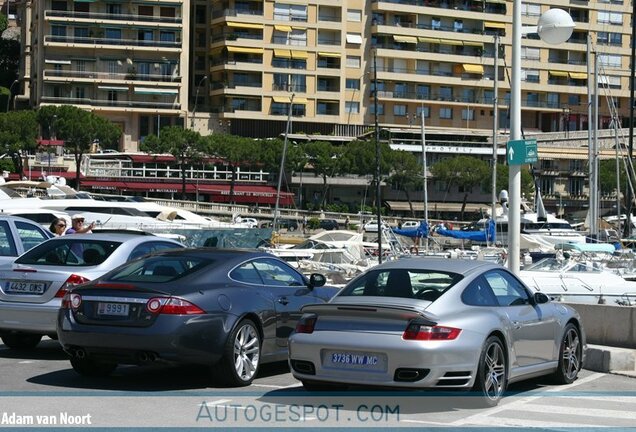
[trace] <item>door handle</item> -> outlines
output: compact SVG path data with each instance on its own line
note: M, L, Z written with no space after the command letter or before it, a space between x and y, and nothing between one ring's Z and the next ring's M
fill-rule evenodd
M522 326L521 322L517 321L513 321L513 323L512 323L515 329L520 329Z
M287 298L287 297L282 296L284 297L279 297L277 300L277 302L283 305L287 305L289 302Z

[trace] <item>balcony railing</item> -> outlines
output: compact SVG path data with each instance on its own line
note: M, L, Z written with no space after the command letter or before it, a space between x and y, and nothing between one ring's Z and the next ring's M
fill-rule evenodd
M182 22L182 17L172 17L154 16L134 14L121 14L101 13L85 12L52 10L47 10L44 17L63 18L90 19L95 20L129 21L162 23L181 24Z
M181 76L177 76L157 74L125 73L116 73L97 71L62 70L46 69L44 72L44 78L60 77L69 78L91 79L102 80L116 80L137 81L160 82L181 82Z
M136 46L158 48L181 48L181 41L170 41L148 40L117 39L100 37L87 37L61 36L47 35L44 39L44 43L66 43L92 45L104 45L127 46Z
M212 13L212 18L230 17L234 17L240 15L263 16L263 9L223 9L221 10L214 10Z
M42 99L43 102L63 104L82 105L127 108L145 108L152 109L156 108L165 109L176 110L180 109L181 104L177 102L156 101L120 100L109 100L86 98L73 98L65 97L43 96Z

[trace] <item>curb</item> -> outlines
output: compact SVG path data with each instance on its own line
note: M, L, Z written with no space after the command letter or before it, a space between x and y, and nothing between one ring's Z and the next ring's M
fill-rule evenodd
M605 373L614 373L622 375L632 376L636 377L636 350L632 349L594 345L588 345L585 360L584 368L593 371Z

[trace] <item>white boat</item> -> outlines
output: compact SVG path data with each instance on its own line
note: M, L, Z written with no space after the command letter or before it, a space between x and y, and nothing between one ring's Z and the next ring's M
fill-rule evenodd
M567 254L563 253L554 258L546 258L520 271L520 277L531 288L549 295L561 301L580 303L606 303L628 305L634 304L636 300L636 282L626 280L618 273L607 268L601 260L583 259L568 258Z
M575 230L567 220L561 219L552 214L541 212L533 211L524 203L522 203L520 219L521 229L522 234L529 235L528 239L529 241L533 238L539 243L556 245L560 244L575 243L586 243L586 236L582 233ZM508 245L508 218L509 212L508 205L507 192L503 190L500 194L501 213L496 215L496 242L504 245ZM475 225L475 229L484 229L487 225L488 219L485 218L478 221Z

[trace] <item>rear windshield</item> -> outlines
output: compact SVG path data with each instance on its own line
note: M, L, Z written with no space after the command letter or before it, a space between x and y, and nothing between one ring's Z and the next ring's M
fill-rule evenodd
M110 275L108 281L127 282L143 282L156 283L170 281L182 278L214 263L215 261L207 258L192 256L172 256L160 255L146 257L120 268L117 272Z
M430 270L398 269L386 269L369 271L353 281L340 292L338 296L374 296L408 298L434 301L464 277L459 274L442 272Z
M68 236L68 238L54 241L47 241L35 247L18 258L14 263L19 264L61 266L95 266L101 264L123 243L103 240L79 239Z

